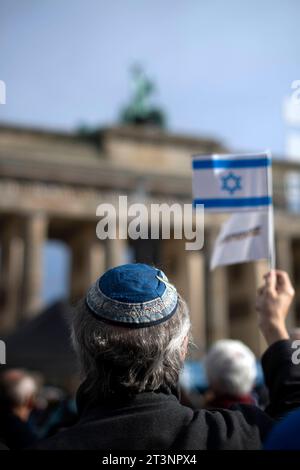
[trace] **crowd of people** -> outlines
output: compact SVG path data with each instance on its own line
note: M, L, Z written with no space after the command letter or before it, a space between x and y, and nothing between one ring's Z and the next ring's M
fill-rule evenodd
M0 371L0 445L2 449L74 449L179 450L226 449L300 449L300 397L300 365L293 360L293 344L286 326L286 319L295 293L287 274L282 271L272 271L265 275L262 287L258 290L256 305L258 316L258 325L269 346L261 360L264 373L264 386L257 390L256 385L257 364L255 356L248 347L239 341L226 339L213 344L203 361L209 388L195 401L190 393L180 386L180 375L191 344L191 325L187 304L161 270L145 264L128 264L108 270L91 286L86 295L74 308L71 330L72 341L80 364L82 380L75 397L56 387L42 385L33 372L7 368Z

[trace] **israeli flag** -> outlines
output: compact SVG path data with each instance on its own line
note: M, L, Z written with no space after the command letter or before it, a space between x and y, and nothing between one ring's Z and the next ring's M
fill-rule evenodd
M207 156L193 156L193 187L194 207L202 203L206 211L223 212L225 211L236 212L265 209L272 204L271 182L270 178L271 156L269 152L265 152L260 154L228 155L215 154Z

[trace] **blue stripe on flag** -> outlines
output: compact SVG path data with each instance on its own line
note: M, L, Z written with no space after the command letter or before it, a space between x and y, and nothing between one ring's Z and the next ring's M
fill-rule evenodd
M266 157L262 158L254 159L246 159L248 158L240 159L225 159L197 160L193 160L193 169L201 169L199 170L220 168L224 169L231 168L251 168L266 167L271 164L271 159Z
M204 204L204 208L222 208L229 207L227 208L249 207L266 206L272 204L272 198L268 196L263 196L261 197L237 198L233 199L227 198L214 198L204 199L198 198L193 201L194 206L201 205L199 204Z

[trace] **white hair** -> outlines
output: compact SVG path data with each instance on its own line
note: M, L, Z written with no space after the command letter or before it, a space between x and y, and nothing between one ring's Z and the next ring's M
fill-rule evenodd
M207 379L211 388L216 394L221 395L242 396L248 394L252 389L254 385L256 377L256 360L254 355L250 349L240 341L234 340L220 340L213 345L209 351L204 361Z
M24 404L36 394L37 390L36 384L33 378L29 376L25 376L15 385L14 390L14 396L16 403L21 404L19 405Z
M187 305L179 295L176 312L168 321L150 327L137 329L130 329L106 323L97 319L89 312L85 300L80 301L75 310L72 325L72 337L74 346L80 361L82 374L88 380L91 390L95 395L99 393L106 395L117 392L125 394L137 393L145 391L154 391L162 387L176 387L184 359L182 352L185 338L190 335L190 320Z

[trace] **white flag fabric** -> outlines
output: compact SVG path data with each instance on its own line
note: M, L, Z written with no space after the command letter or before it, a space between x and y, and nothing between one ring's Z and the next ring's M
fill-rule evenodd
M223 225L216 241L210 262L210 269L212 270L218 266L228 265L262 259L269 257L269 234L268 211L257 211L255 212L240 213L232 214L230 217Z
M206 211L222 212L227 211L235 212L261 210L272 204L271 189L268 178L268 173L271 162L271 157L268 151L260 154L232 155L227 155L215 154L207 156L193 156L193 190L194 206L203 204Z

